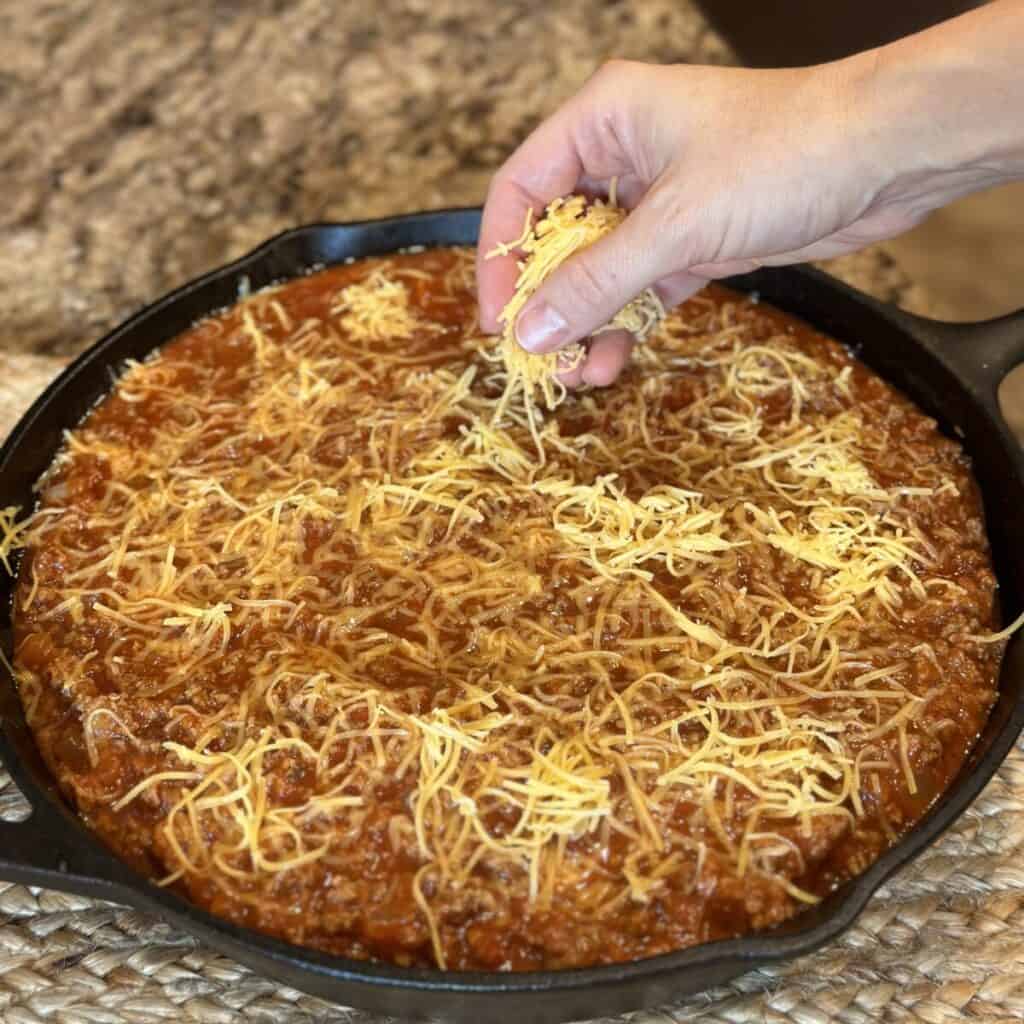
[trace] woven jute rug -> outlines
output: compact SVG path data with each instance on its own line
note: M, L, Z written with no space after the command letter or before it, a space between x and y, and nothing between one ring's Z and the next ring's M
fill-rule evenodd
M1005 1024L1024 1020L1024 751L1017 747L979 799L946 836L882 889L849 932L825 950L774 969L752 972L717 990L623 1019L638 1024L699 1021L711 1024L866 1024L871 1021L940 1023L966 1021ZM257 976L147 914L75 896L0 882L0 1015L6 1024L54 1021L64 1024L160 1023L171 1019L214 1024L328 1022L383 1024L383 1018L332 1005ZM0 769L0 816L24 817L24 801Z
M1004 1024L1024 1020L1024 746L1017 747L983 794L950 832L881 890L851 930L820 953L772 969L752 972L721 988L660 1008L619 1019L637 1024L695 1021L726 1024L866 1024L871 1021L940 1023L966 1021ZM204 1024L330 1022L377 1024L384 1019L324 1002L257 976L148 914L75 896L0 882L0 1018L7 1024L102 1024L195 1021ZM53 357L0 353L0 437L5 436L24 409L65 361ZM836 269L847 279L887 298L920 304L904 276L876 253L845 261ZM0 765L0 819L24 818L28 808Z

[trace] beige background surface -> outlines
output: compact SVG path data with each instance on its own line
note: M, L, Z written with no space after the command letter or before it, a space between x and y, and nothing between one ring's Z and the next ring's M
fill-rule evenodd
M531 126L612 54L661 61L729 61L728 51L684 0L535 2L531 0L377 0L373 3L260 0L38 3L0 6L0 436L64 360L147 300L295 223L478 202L494 167ZM745 976L727 987L632 1018L638 1024L675 1021L799 1024L980 1021L996 1024L1024 1019L1024 754L1018 751L952 832L888 885L847 935L813 957ZM0 1017L6 1024L195 1021L213 1024L372 1020L260 979L150 917L117 907L0 882ZM838 271L859 286L916 310L968 320L1024 304L1021 189L961 203L892 247L848 260ZM24 806L0 769L0 816L22 813Z
M949 320L973 320L999 316L1024 307L1024 182L966 198L935 214L916 230L885 245L913 279L921 285L920 295L927 295L927 310L917 310ZM1000 391L1005 416L1024 440L1024 367L1012 373ZM912 297L908 304L911 308L916 300Z

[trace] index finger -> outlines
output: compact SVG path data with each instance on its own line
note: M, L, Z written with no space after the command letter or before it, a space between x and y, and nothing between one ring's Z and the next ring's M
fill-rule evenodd
M486 258L499 244L511 242L522 234L528 211L538 217L550 201L573 190L583 172L582 162L569 127L569 120L564 106L532 132L497 172L491 182L484 207L476 259L481 328L495 334L501 329L498 317L513 293L518 272L515 254Z

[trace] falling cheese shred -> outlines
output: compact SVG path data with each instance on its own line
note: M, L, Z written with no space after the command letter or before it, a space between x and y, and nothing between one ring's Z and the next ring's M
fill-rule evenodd
M14 666L30 716L42 715L41 688L57 683L83 713L91 771L134 749L136 767L103 797L117 814L146 806L167 881L253 906L287 898L281 879L358 878L366 849L415 867L409 897L419 911L419 942L444 967L459 900L490 876L533 913L587 899L587 918L612 920L625 904L653 910L669 888L697 891L713 865L753 895L782 891L790 909L818 898L802 882L812 836L843 834L886 794L914 792L932 740L923 728L937 653L926 640L906 652L901 617L936 601L962 601L920 516L932 503L957 499L965 481L955 459L922 461L899 449L896 429L862 415L848 357L806 349L784 332L767 336L752 307L700 300L665 318L653 295L641 296L612 322L658 342L640 349L641 380L573 399L543 420L533 405L538 387L550 411L558 403L551 361L524 356L510 332L519 308L554 266L622 221L623 210L577 197L551 204L544 219L506 248L524 253L516 296L505 310L504 362L473 327L471 254L459 251L384 259L346 267L318 313L289 302L287 288L253 295L146 362L129 366L109 401L74 431L42 488L41 509L25 523L14 508L0 512L0 559L10 572L15 548L62 549L61 567L32 558L19 586L17 612L39 640L85 628L104 639L87 661L62 654ZM978 616L967 640L996 648L1022 621L996 633ZM72 503L67 480L95 465L108 468ZM145 715L167 709L159 739ZM231 354L230 373L213 356L223 345Z

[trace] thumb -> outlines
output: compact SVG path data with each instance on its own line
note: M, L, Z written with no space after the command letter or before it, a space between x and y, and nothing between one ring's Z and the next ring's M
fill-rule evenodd
M641 202L614 231L570 257L544 281L523 308L515 324L516 338L526 350L537 353L550 352L584 338L608 324L621 309L647 288L662 280L671 287L658 290L664 303L674 305L703 287L707 280L677 270L681 262L655 212L652 205Z

